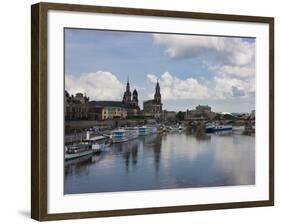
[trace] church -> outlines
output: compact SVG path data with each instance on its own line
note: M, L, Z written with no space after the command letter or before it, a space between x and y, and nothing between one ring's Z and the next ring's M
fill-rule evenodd
M156 118L160 118L162 113L162 104L161 99L160 86L158 80L155 89L154 99L146 101L144 101L143 106L143 115L148 116L150 116Z
M129 118L140 116L144 117L157 118L157 119L161 118L162 112L162 106L160 88L159 82L157 81L155 89L154 99L143 102L143 111L140 111L139 103L138 98L138 93L135 88L132 93L130 89L130 83L128 79L126 86L126 89L123 95L122 101L91 101L89 104L89 118L96 120L104 120L118 118L124 119Z
M124 93L122 103L126 109L128 114L128 116L134 116L138 115L140 111L140 107L138 105L138 94L136 89L135 88L132 95L130 89L130 84L128 79L126 86L126 91Z

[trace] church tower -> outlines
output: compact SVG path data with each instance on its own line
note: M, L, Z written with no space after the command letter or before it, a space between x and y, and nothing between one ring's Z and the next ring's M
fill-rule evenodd
M138 106L138 94L136 89L134 89L133 94L132 100L132 104L135 108L136 107Z
M130 104L131 100L131 96L130 87L129 80L127 81L126 90L123 97L123 101L121 101L125 104Z
M158 80L155 88L155 90L154 99L156 103L161 104L161 99L160 86Z

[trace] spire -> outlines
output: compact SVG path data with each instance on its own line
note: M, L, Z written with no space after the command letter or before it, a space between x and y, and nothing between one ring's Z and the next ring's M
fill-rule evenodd
M136 88L135 90L134 88L133 95L138 95Z
M123 99L123 103L127 103L126 104L131 102L131 93L130 89L129 76L127 78L126 91L124 93Z
M159 93L160 95L160 86L158 81L157 79L157 83L155 89L157 95Z
M156 102L161 103L161 98L160 87L158 79L157 78L157 83L155 89L154 100L155 98Z
M128 75L127 80L126 91L129 92L130 92L130 85L129 81L129 77Z

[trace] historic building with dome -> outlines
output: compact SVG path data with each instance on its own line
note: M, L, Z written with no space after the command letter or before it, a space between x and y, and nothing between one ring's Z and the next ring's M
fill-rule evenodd
M143 117L152 118L161 118L162 112L162 104L161 99L160 86L158 80L155 89L154 99L148 100L143 102L143 110L141 111L139 106L138 93L136 89L131 92L129 79L128 79L122 101L89 101L89 98L85 97L78 92L75 97L70 97L67 91L65 97L65 116L67 120L87 119L94 120L126 119L129 118Z
M118 118L120 119L124 119L137 116L140 114L140 108L138 104L138 93L136 89L133 90L133 93L131 93L129 80L128 80L126 85L126 89L123 95L123 97L122 101L91 101L90 104L89 114L90 119L97 120L105 120Z

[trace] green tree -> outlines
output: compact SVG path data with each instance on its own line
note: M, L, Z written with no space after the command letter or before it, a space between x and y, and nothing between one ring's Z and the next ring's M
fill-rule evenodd
M233 115L229 114L224 114L223 117L224 119L229 120L234 120L235 118Z
M176 118L181 121L184 120L185 114L184 112L180 111L176 114Z
M221 120L221 115L217 113L214 118L213 120Z

